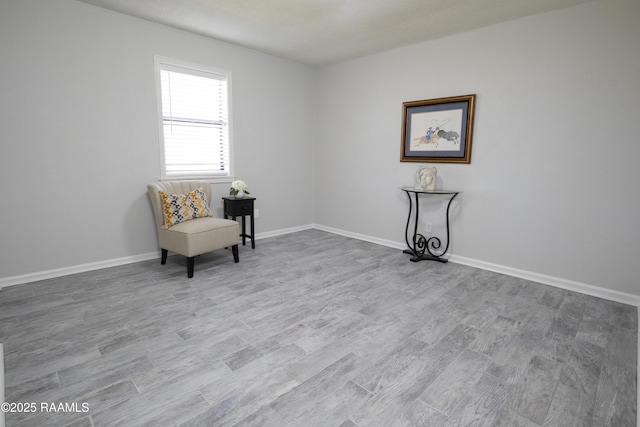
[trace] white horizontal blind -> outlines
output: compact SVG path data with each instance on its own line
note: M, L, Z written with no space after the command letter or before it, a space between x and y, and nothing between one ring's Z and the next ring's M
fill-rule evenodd
M159 62L161 102L161 114L164 154L163 175L167 177L220 177L229 175L229 152L228 109L228 78L225 74Z

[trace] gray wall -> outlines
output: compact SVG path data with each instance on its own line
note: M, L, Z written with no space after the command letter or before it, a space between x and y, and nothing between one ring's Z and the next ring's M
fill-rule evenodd
M317 146L316 222L325 226L393 242L402 242L408 201L398 187L412 184L417 164L399 163L402 102L477 93L472 160L470 165L438 165L440 186L464 191L454 210L452 252L459 260L473 264L509 268L639 295L640 259L640 194L638 172L640 157L640 24L640 2L604 0L501 24L463 34L401 48L343 63L322 70L319 83L321 89L320 140ZM424 212L439 214L438 202L431 202Z
M412 183L417 164L399 163L401 102L474 93L478 96L471 165L439 165L439 186L465 190L453 213L452 258L466 263L513 269L638 295L640 193L637 188L636 164L640 157L640 84L640 6L636 0L599 1L382 53L318 69L72 1L21 0L0 2L0 117L0 193L6 203L0 211L0 286L51 271L71 271L76 266L125 262L157 256L157 249L145 184L159 177L159 143L152 55L161 55L233 70L235 173L259 199L258 231L265 235L312 225L401 246L408 202L398 187ZM427 214L434 213L434 231L440 227L437 202L424 207ZM214 185L216 209L229 185Z
M0 213L0 286L2 279L83 265L99 266L105 261L123 262L156 256L158 250L145 184L160 177L159 140L154 69L154 54L232 70L232 85L236 176L247 182L260 211L257 228L262 231L309 225L313 218L312 175L315 119L306 109L315 89L314 71L306 66L70 0L14 0L0 2L0 112L0 193L4 201ZM219 213L221 197L228 194L229 184L214 185L214 206ZM299 203L289 204L289 194L295 193ZM289 205L284 216L281 206Z

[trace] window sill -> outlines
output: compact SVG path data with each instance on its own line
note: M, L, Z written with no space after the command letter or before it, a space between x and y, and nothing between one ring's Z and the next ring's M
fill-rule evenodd
M181 175L182 176L164 177L159 178L159 181L165 181L188 180L193 180L206 181L212 184L230 183L234 181L235 177L228 176L222 177L201 176L193 175L195 176Z

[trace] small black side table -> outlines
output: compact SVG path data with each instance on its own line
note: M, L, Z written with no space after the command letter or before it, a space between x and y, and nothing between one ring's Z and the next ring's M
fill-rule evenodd
M453 199L462 191L448 190L420 190L413 187L402 187L401 190L405 192L409 199L409 211L405 233L405 237L408 248L402 252L414 256L410 257L410 261L417 262L423 260L431 260L445 263L449 260L443 257L448 249L450 241L449 216L449 210ZM428 195L444 195L449 197L446 213L446 228L447 240L446 247L440 253L434 252L441 249L441 241L438 237L433 236L428 239L418 233L419 209L419 194ZM413 234L410 240L410 234L409 229L413 207L411 193L415 195L415 214Z
M243 245L246 245L246 238L250 236L252 249L255 249L255 239L254 216L254 202L257 198L244 196L243 198L237 198L232 196L228 197L222 197L224 204L224 218L227 219L230 217L235 221L237 216L242 216L242 227L241 234ZM249 236L246 231L246 216L250 217L251 234Z

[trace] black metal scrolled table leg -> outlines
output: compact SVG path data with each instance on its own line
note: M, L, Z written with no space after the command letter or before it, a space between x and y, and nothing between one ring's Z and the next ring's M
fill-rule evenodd
M413 209L413 204L411 198L410 192L405 191L409 199L410 206L405 231L405 240L409 249L404 250L403 252L414 256L410 259L415 262L419 260L424 254L426 247L426 239L421 235L417 233L419 213L419 207L418 194L415 192L416 204L416 209L414 229L413 236L410 244L409 237L409 228L411 220L411 216Z
M405 240L408 247L410 248L412 247L409 242L408 233L410 222L412 210L412 203L410 193L407 191L405 191L408 197L410 205L409 207L409 211L407 219L407 222L405 230ZM405 249L404 253L411 253L406 251Z
M418 233L419 207L419 198L418 193L415 193L415 203L416 207L415 212L415 217L413 235L411 241L412 243L409 242L409 227L411 220L411 215L413 208L410 192L405 191L408 196L410 204L410 207L405 230L405 239L409 249L403 251L403 252L414 256L409 260L416 262L420 260L424 255L426 249L427 251L427 239L422 235Z
M427 251L431 256L439 258L443 256L448 250L450 242L450 222L449 215L450 207L454 198L456 197L458 193L454 193L448 203L446 213L446 240L447 244L443 252L438 255L431 252L429 246L436 250L440 248L441 244L440 239L434 236L430 238L427 242Z
M449 214L451 205L453 200L460 192L443 192L434 194L453 194L448 202L446 212L446 245L444 249L441 253L436 253L442 245L440 238L433 236L427 239L422 235L418 233L419 209L419 192L410 190L403 188L409 199L410 206L405 231L405 240L409 249L402 251L413 256L409 259L414 262L422 260L432 260L445 263L449 260L443 257L448 250L450 243L450 223ZM409 234L409 229L413 207L410 193L414 191L415 197L416 208L413 235L410 243Z

